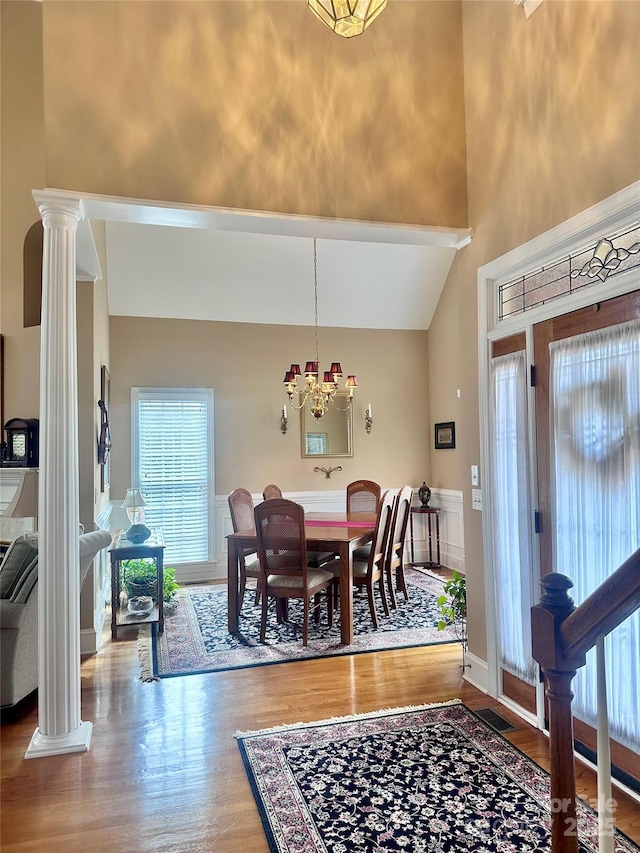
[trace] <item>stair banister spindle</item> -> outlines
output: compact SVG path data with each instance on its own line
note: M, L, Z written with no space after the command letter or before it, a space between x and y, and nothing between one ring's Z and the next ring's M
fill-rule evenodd
M611 779L611 767L606 678L605 647L605 638L602 634L596 641L597 714L597 766L598 800L599 853L614 853L614 827Z

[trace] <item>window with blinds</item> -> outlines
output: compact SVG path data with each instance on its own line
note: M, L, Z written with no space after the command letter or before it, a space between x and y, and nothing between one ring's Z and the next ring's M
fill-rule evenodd
M147 526L162 528L165 541L165 565L210 561L212 552L214 487L213 464L213 389L132 388L132 485L139 487L146 501L145 516Z

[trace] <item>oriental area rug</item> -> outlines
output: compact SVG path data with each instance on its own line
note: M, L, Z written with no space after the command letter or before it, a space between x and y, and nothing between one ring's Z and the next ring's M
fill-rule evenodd
M549 775L456 699L447 704L394 709L312 723L284 726L257 732L235 733L272 853L388 853L461 853L550 853ZM578 833L580 853L598 853L598 815L586 802L578 801ZM614 832L615 853L636 853L640 849L622 833Z
M143 680L225 670L329 656L456 642L453 628L438 631L439 611L436 603L444 582L439 578L412 570L405 570L409 601L400 593L397 610L390 609L390 617L384 617L381 602L377 600L380 628L374 631L368 606L366 591L354 591L354 642L346 647L340 643L339 613L334 613L334 627L328 628L325 605L320 624L310 623L308 647L302 645L302 617L301 602L291 600L289 604L289 621L278 624L273 610L269 613L265 645L259 642L261 610L254 603L254 590L246 591L237 635L229 635L227 628L227 588L225 584L185 587L178 592L176 608L165 618L165 629L162 635L140 633L140 658L143 663Z

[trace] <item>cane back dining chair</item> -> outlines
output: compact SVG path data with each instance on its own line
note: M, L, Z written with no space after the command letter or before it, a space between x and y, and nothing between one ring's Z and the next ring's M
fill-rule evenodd
M234 534L240 531L248 531L255 532L255 523L253 497L247 489L237 488L228 495L228 501ZM259 602L260 593L259 589L260 569L259 562L256 551L251 549L245 549L239 558L240 577L239 600L239 609L241 610L246 588L247 577L256 579L257 583L255 598L255 605Z
M409 600L404 569L404 551L406 534L413 492L412 486L407 485L400 490L394 502L390 532L385 561L385 569L392 608L397 609L397 602L393 576L395 570L395 588L404 594L405 600Z
M348 484L346 490L346 508L347 512L376 512L381 494L381 488L379 484L369 480L359 480ZM367 544L359 548L354 551L354 559L364 561L368 560L371 545Z
M264 487L263 494L263 499L266 500L276 498L282 498L283 494L279 486L274 484L270 484Z
M379 484L369 480L359 480L348 484L346 490L346 508L347 512L376 512L381 495L381 488Z
M303 507L292 501L281 499L271 499L259 504L254 511L260 569L260 586L262 593L262 605L260 642L265 643L268 608L270 602L293 598L303 600L303 646L307 646L310 609L309 599L313 599L314 621L319 622L319 609L321 605L321 591L326 590L328 623L330 627L333 622L333 607L331 591L334 576L329 570L309 568L307 564L306 543Z
M330 552L307 551L307 565L312 568L321 568L331 563L338 558L338 554ZM275 484L268 484L263 491L263 499L266 500L283 498L283 494L279 486Z
M391 519L395 497L390 490L386 490L379 501L376 523L368 559L365 561L354 558L353 568L354 584L359 587L366 587L368 596L369 607L374 628L378 629L379 625L374 596L374 585L377 583L385 615L390 615L385 592L385 563L391 526Z

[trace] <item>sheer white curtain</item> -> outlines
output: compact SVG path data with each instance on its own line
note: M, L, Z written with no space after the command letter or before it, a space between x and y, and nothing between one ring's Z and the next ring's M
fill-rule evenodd
M604 581L640 544L640 320L554 342L550 346L550 395L553 455L552 492L555 496L554 519L554 565L556 569L574 580L573 598L578 605ZM611 736L640 752L640 616L638 611L606 639L606 662L609 700L608 709ZM574 680L574 714L594 726L596 721L596 659L592 652Z
M507 671L531 684L535 683L536 665L531 655L530 609L533 603L533 570L530 537L531 512L528 461L527 386L527 367L525 350L492 359L491 367L492 387L492 515L494 528L495 596L497 606L500 665Z

